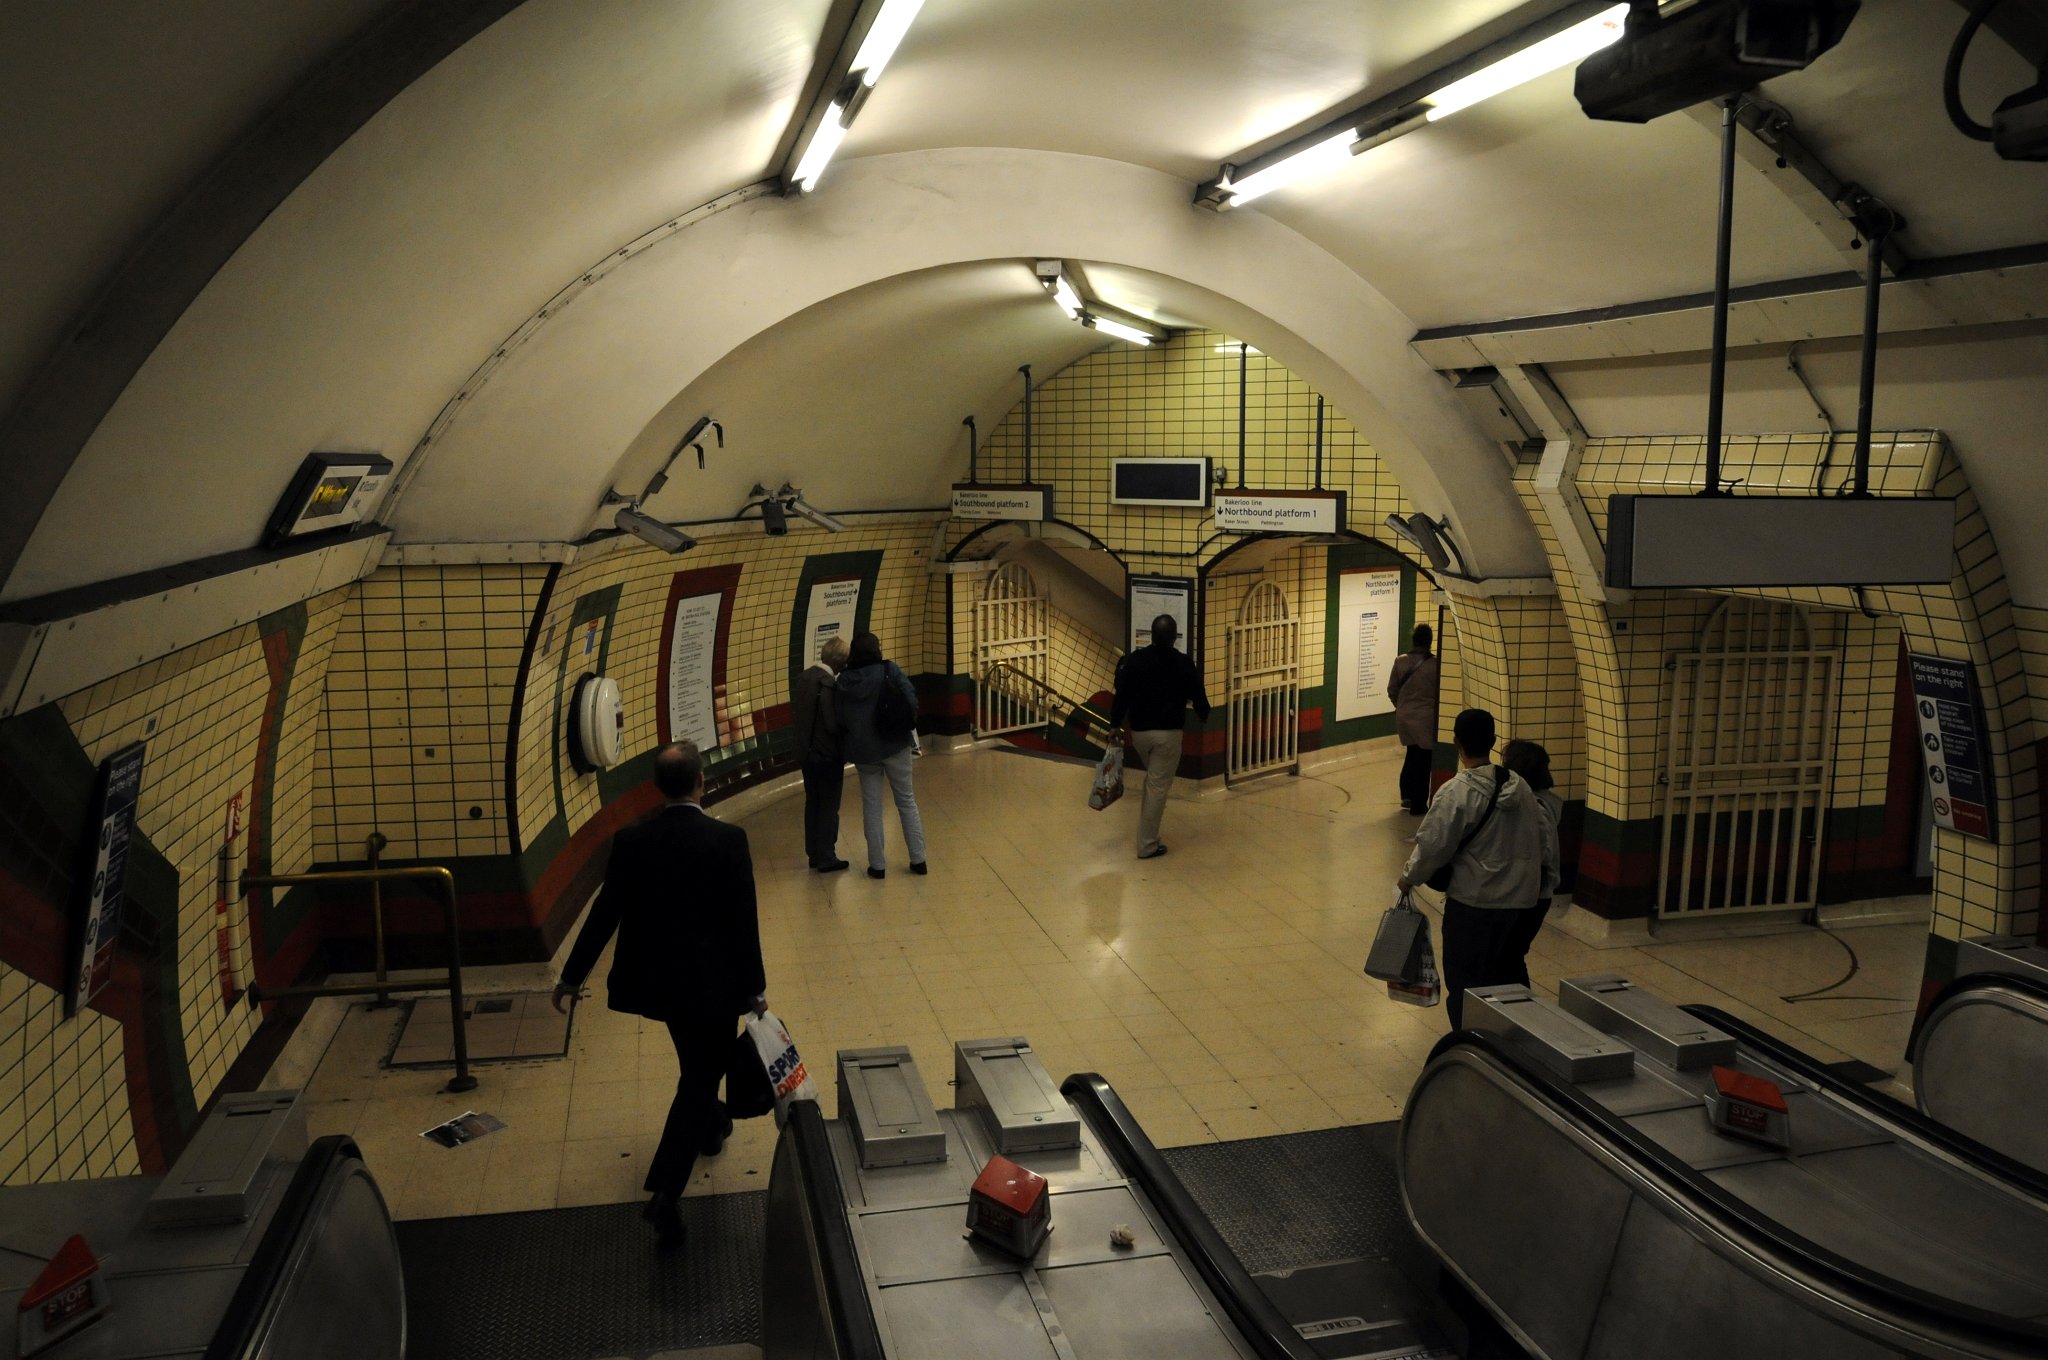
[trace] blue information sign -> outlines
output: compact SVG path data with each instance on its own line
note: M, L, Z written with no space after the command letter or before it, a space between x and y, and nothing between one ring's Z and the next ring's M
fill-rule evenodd
M145 745L138 741L115 753L102 764L101 792L89 878L85 885L78 964L69 1010L72 1014L89 1003L110 978L119 937L126 864L139 794Z
M1968 662L1913 654L1909 660L1930 803L1936 825L1996 843L1997 837L1994 793L1985 741L1985 730L1972 668Z

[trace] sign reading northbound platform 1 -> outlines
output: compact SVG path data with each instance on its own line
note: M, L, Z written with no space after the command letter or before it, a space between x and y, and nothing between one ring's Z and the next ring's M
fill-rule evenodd
M1911 654L1909 662L1930 799L1935 825L1996 843L1997 837L1993 791L1986 753L1985 731L1973 673L1968 662Z
M1254 533L1329 534L1341 532L1345 526L1345 498L1343 492L1292 492L1239 489L1216 491L1214 498L1215 527L1220 531Z

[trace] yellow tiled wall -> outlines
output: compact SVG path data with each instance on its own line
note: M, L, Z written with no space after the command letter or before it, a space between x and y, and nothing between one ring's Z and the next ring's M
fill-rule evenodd
M15 1185L48 1181L136 1174L140 1171L126 1090L122 1028L118 1020L88 1009L70 1021L63 1018L63 995L0 963L0 1184Z
M1487 597L1450 590L1444 594L1454 626L1453 640L1441 646L1440 742L1449 744L1455 715L1464 708L1486 708L1496 719L1497 747L1515 739L1535 741L1549 753L1556 792L1567 801L1585 797L1585 727L1576 657L1565 613L1555 595L1507 595Z
M375 831L385 835L389 859L413 860L508 852L510 845L504 796L506 735L527 629L548 569L538 564L385 566L358 584L342 615L325 675L327 717L315 767L320 803L316 829L318 856L324 863L365 860L365 838Z

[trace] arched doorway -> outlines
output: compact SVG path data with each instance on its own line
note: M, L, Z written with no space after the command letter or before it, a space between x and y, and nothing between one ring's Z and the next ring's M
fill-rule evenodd
M1835 650L1815 645L1812 624L1803 608L1735 596L1716 605L1701 629L1697 649L1672 658L1672 699L1664 736L1664 823L1657 912L1668 919L1812 906L1817 896L1834 741L1834 690L1841 659Z
M1044 727L1049 722L1049 607L1034 577L1023 565L1013 562L998 567L988 578L975 609L973 680L975 687L974 734L978 739Z
M1227 782L1297 770L1299 750L1300 622L1292 614L1285 592L1272 582L1261 580L1247 594L1229 631L1229 662L1226 724Z

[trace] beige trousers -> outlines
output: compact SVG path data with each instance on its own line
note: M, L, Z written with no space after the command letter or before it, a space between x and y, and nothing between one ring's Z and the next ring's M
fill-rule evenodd
M1181 757L1183 737L1182 730L1140 730L1131 732L1132 742L1145 768L1142 802L1137 831L1137 852L1141 857L1152 853L1160 846L1159 833L1165 807Z

